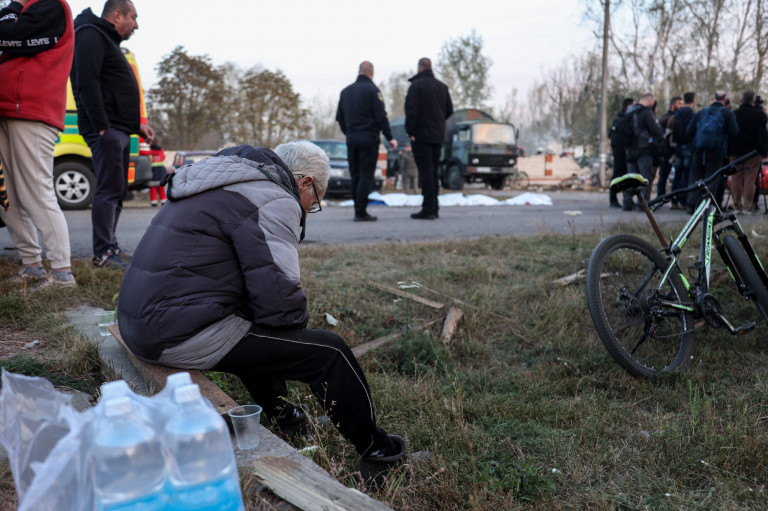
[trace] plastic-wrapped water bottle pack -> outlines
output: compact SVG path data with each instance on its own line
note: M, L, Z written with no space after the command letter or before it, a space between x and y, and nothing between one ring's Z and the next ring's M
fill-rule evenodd
M0 398L0 442L8 452L21 510L55 509L59 510L132 511L179 510L244 511L233 448L226 424L192 382L188 373L178 373L169 377L162 392L150 398L134 394L123 380L102 385L101 398L96 406L81 414L69 405L70 397L56 391L48 380L17 375L3 371Z

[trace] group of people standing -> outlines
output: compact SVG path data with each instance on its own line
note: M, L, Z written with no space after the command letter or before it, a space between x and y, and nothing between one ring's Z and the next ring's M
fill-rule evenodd
M393 150L398 148L398 142L392 136L381 93L373 82L373 65L368 60L360 63L357 81L341 91L336 120L346 137L352 192L355 208L354 221L377 221L376 217L367 212L368 196L372 189L379 145L379 132L383 134ZM421 58L417 65L417 74L410 79L411 84L405 99L406 128L415 162L418 170L418 181L422 191L423 201L421 210L411 215L413 219L433 220L439 218L438 194L439 190L439 165L442 145L445 135L446 119L454 113L448 86L435 78L430 58Z
M711 175L722 166L756 149L759 154L744 163L745 170L732 176L730 189L734 209L739 214L752 214L757 208L758 184L762 158L768 156L768 118L760 100L752 89L742 92L739 108L733 111L725 91L720 90L713 93L712 104L695 112L696 97L694 92L688 92L681 96L671 98L668 111L657 119L656 114L657 102L652 94L644 94L637 103L631 98L626 98L611 128L610 136L614 165L614 178L630 173L639 173L649 181L643 189L645 200L650 200L652 185L658 171L657 195L667 194L667 183L673 167L675 175L670 190L679 190ZM671 201L671 209L692 213L700 198L696 193L677 193ZM609 205L630 212L640 207L633 202L631 193L625 192L620 204L616 189L612 187L609 193ZM715 198L722 207L726 182L721 181L715 185Z
M0 208L0 216L21 256L23 268L8 281L30 284L33 289L76 286L70 263L70 242L66 220L58 204L53 185L53 151L59 132L64 130L68 78L70 78L77 107L79 131L90 148L97 182L92 211L94 264L98 267L126 267L116 240L115 232L127 186L131 134L141 134L147 141L154 138L153 128L140 122L140 94L135 76L119 45L138 28L136 10L131 0L107 0L100 17L87 8L74 20L66 0L14 0L0 12L0 123L0 156L8 200ZM50 274L42 264L42 247L38 240L39 230L51 267Z

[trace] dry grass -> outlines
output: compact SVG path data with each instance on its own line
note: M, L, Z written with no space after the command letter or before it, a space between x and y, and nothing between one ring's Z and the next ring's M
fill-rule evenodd
M335 330L353 346L393 332L404 332L401 338L362 357L382 427L407 438L411 450L431 450L434 461L416 468L407 467L394 474L388 485L372 495L399 509L421 510L442 509L767 509L768 499L765 488L768 471L768 354L764 322L750 335L734 339L718 329L697 330L697 352L692 368L652 384L631 379L609 357L596 335L587 313L583 282L562 288L551 281L584 268L598 236L556 236L530 239L489 238L477 241L380 245L368 247L301 247L303 283L310 301L311 326ZM33 339L43 333L54 340L56 320L30 320L81 302L105 306L119 287L119 275L104 277L84 264L75 267L80 287L62 297L52 296L42 305L25 298L0 298L0 320L4 327ZM357 457L354 449L331 428L320 428L309 438L295 442L296 448L311 447L306 453L346 485L361 487L354 473ZM393 286L400 282L418 282L422 287L408 290L435 301L459 300L466 317L449 347L438 342L439 325L422 332L414 327L442 313L367 285L370 280ZM755 317L755 307L735 296L724 279L718 295L727 303L726 312L736 318ZM310 405L314 413L321 413L305 386L295 385L291 400ZM222 377L222 383L240 401L248 399L238 382ZM88 373L90 365L69 370L70 359L55 363L60 374ZM755 238L760 255L768 253L767 238ZM13 270L0 262L0 279ZM328 325L326 313L339 320L337 326Z

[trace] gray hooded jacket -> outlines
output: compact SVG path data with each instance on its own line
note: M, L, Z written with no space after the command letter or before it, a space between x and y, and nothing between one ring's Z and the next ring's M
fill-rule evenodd
M216 156L178 170L168 184L169 201L157 214L137 247L122 284L118 306L118 323L122 337L133 353L144 360L180 368L210 369L232 349L254 323L274 327L305 327L308 320L306 297L301 287L297 247L303 218L296 182L281 159L269 149L240 146L223 151Z

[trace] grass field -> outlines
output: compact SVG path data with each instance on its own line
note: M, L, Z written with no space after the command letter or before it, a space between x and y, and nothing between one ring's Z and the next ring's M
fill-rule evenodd
M652 383L632 379L613 361L597 338L587 311L583 280L563 288L551 281L583 269L600 235L577 235L523 239L489 238L475 241L420 244L385 244L367 247L301 247L302 278L309 300L312 326L335 330L352 346L399 331L403 337L360 358L371 385L381 427L406 437L411 450L430 450L434 456L429 464L395 473L385 488L371 494L398 509L424 510L441 509L595 509L768 509L768 335L763 321L755 332L737 339L711 327L698 330L695 360L689 369ZM80 287L62 294L47 291L30 296L0 286L0 335L19 344L43 338L43 347L23 358L5 352L2 363L17 370L29 366L61 380L57 383L95 394L103 376L93 349L79 341L56 312L83 302L108 308L119 288L120 272L92 270L84 261L74 266ZM357 487L354 449L330 427L296 443L325 468L345 484ZM439 342L440 323L423 331L416 326L446 313L376 289L370 281L391 286L419 283L406 291L463 309L464 319L449 346ZM728 278L720 278L715 292L734 323L756 316L755 307L737 296ZM219 374L212 376L239 401L249 399L236 380ZM320 412L305 386L292 386L292 399ZM0 499L13 493L10 472L0 464ZM17 267L8 259L0 260L0 279L9 276ZM768 254L768 237L752 238L760 255ZM758 228L758 235L768 236L768 228ZM339 322L330 326L329 315Z

